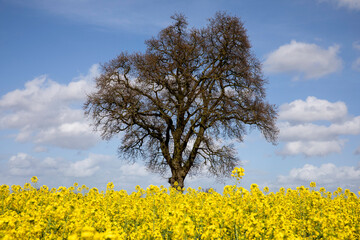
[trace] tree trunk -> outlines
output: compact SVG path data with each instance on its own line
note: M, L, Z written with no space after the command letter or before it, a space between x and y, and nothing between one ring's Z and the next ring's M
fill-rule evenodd
M180 187L182 189L184 186L184 181L187 174L182 168L178 168L180 169L172 169L172 175L169 179L169 184L173 187L175 187L175 182L177 182L177 187L175 188Z

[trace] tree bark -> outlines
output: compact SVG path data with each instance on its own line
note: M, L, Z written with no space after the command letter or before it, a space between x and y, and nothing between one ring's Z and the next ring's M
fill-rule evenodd
M184 188L184 181L187 174L186 175L185 171L181 168L177 169L172 169L172 175L169 179L169 183L172 187L176 187L176 188L179 187L182 189ZM177 181L177 187L175 185L175 181L176 183Z

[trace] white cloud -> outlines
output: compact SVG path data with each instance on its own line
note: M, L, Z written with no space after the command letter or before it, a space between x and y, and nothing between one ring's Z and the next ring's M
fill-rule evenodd
M355 154L360 154L360 146L355 150Z
M340 153L346 143L346 139L339 138L349 135L360 135L360 116L354 117L348 116L346 104L342 102L332 103L326 100L318 99L314 97L308 97L306 101L298 100L280 106L279 121L278 125L280 129L279 140L285 143L284 148L278 153L281 155L292 155L303 154L307 156L325 156L332 153ZM326 121L330 124L323 123L323 125L312 123L316 121Z
M339 7L343 7L347 8L351 10L360 10L360 0L317 0L320 2L329 2L334 4L338 6Z
M33 171L33 164L34 158L29 155L25 153L19 153L16 155L11 157L8 162L9 166L9 170L10 174L15 175L28 175L32 173Z
M89 153L87 156L80 157L80 159L70 160L71 158L40 157L36 155L32 155L25 153L18 153L8 158L8 161L0 161L0 182L11 186L15 184L22 185L30 180L33 175L39 177L38 187L45 183L48 187L72 186L75 181L80 184L85 184L89 187L96 187L100 190L105 190L107 182L114 182L117 189L124 189L130 192L134 191L137 184L145 188L151 184L167 186L167 180L154 173L147 171L145 166L141 163L136 163L132 165L127 164L113 156L109 155Z
M340 123L331 124L330 126L318 125L310 123L292 125L288 123L282 123L278 125L281 129L280 136L280 140L284 141L305 140L322 140L331 139L341 135L360 135L360 116L351 119L347 121Z
M99 74L98 65L93 65L90 69L88 75L75 78L73 81L66 85L53 81L46 76L42 76L26 83L24 89L18 89L3 95L0 99L0 125L2 129L14 129L18 130L15 140L23 142L31 142L39 144L47 144L59 147L77 149L86 149L94 145L98 141L98 136L93 132L84 116L83 111L81 107L86 97L86 93L90 92L94 88L93 79Z
M336 185L339 183L343 183L349 186L357 185L360 180L360 168L351 166L337 166L332 163L323 164L319 167L310 164L306 164L301 168L297 168L291 169L288 176L278 176L278 183L293 184L299 184L303 183L305 184L309 184L309 182L314 181L320 186L323 184L332 184Z
M360 1L358 0L337 0L338 5L344 7L346 7L350 9L356 10L360 10Z
M69 166L65 171L65 176L82 177L86 177L93 176L100 168L99 163L110 160L110 157L102 155L90 154L88 158L72 163L71 162Z
M321 125L311 124L313 123L299 124L292 125L288 122L281 122L283 123L279 123L280 131L279 136L279 140L288 142L289 141L296 141L303 140L301 141L318 140L324 140L335 137L334 133L330 131L329 132L329 127Z
M332 140L328 141L294 141L286 143L284 149L278 154L283 155L292 155L303 154L306 156L324 156L328 155L332 153L340 153L345 143L345 140Z
M355 41L355 43L354 41L352 45L354 49L359 50L360 50L360 41Z
M58 163L54 158L49 157L45 158L42 162L42 166L46 168L56 168L58 165Z
M353 70L360 71L360 57L358 58L353 62L352 67Z
M149 172L144 165L137 163L133 163L135 164L127 164L120 167L120 171L122 176L126 178L127 177L134 176L141 177L145 177L149 175Z
M8 172L2 172L2 175L17 176L22 176L29 177L35 175L54 175L61 174L61 172L68 168L69 165L70 164L61 159L56 159L49 157L42 160L25 153L18 153L18 154L11 156L8 162Z
M293 41L290 42L292 43L281 46L276 50L268 55L264 63L264 70L270 72L279 73L283 72L288 73L293 73L297 74L297 78L302 75L304 75L305 79L316 79L335 72L342 69L342 61L338 54L340 48L339 45L333 45L327 49L323 49L319 45Z
M35 142L41 144L49 144L60 147L70 149L80 149L84 150L94 145L98 142L98 138L94 136L93 130L87 122L75 122L71 123L65 123L55 127L49 128L44 130L40 130L36 138Z
M352 64L352 69L356 71L360 71L360 57L356 59ZM360 50L360 41L357 41L353 42L353 48L357 50Z
M345 102L338 102L332 103L326 100L318 99L312 96L308 96L306 101L300 100L296 100L288 104L288 103L281 105L280 110L279 116L279 120L293 121L306 122L319 121L317 120L337 121L343 119L347 114L347 108Z
M48 149L46 147L42 146L37 146L34 148L34 152L39 152L37 153L42 152L47 152Z
M88 157L84 159L73 162L64 160L59 158L58 159L47 157L42 160L25 153L19 153L11 157L8 161L9 171L7 174L18 176L46 175L58 178L65 177L87 177L94 176L100 169L102 164L111 160L114 157L103 155L90 153Z

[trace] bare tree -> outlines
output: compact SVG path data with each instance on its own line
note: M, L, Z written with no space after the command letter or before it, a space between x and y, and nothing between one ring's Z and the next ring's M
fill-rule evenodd
M101 131L103 138L107 140L120 133L124 133L119 151L134 160L140 156L146 160L147 167L154 172L163 173L170 169L172 175L168 182L174 187L175 180L183 188L186 175L206 164L210 173L220 177L230 172L238 161L234 147L223 140L235 139L242 142L248 125L259 129L268 141L276 143L278 132L275 122L277 115L275 106L268 104L265 100L264 80L259 61L253 56L246 30L239 18L218 12L209 22L206 27L199 29L188 29L186 19L181 13L173 16L174 23L161 31L157 37L146 41L147 49L145 53L122 53L115 59L104 65L102 74L96 79L97 91L89 95L84 107L85 113L93 118L96 129Z

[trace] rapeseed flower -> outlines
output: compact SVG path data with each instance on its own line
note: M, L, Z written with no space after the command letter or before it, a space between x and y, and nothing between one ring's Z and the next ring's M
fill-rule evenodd
M130 194L123 190L113 191L114 183L110 182L107 186L107 192L99 191L95 188L89 189L84 185L80 187L78 191L74 191L78 186L77 182L69 188L63 187L50 189L44 185L38 190L25 183L23 187L16 185L10 186L0 185L0 239L66 239L70 240L89 239L274 239L360 239L360 198L346 188L343 192L340 188L333 194L322 188L318 191L308 189L303 186L296 189L290 189L280 188L279 192L272 193L267 186L261 191L257 184L252 184L250 191L236 185L225 186L222 195L213 189L205 192L200 188L196 189L188 188L184 192L178 191L174 188L159 187L151 185L146 189L136 186L136 191ZM232 173L238 180L244 176L244 169L236 168ZM311 182L310 188L317 187Z
M34 175L31 179L31 182L36 183L38 182L38 178L35 176Z

